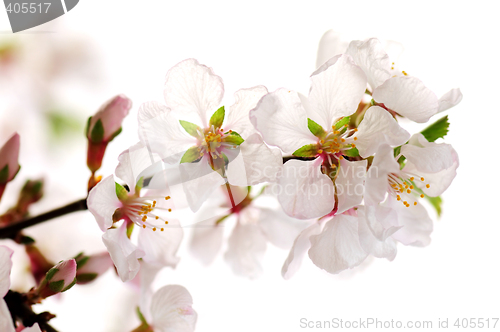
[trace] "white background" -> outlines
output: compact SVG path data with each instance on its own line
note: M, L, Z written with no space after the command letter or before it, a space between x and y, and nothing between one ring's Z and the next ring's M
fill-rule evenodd
M179 267L161 274L156 285L179 283L190 289L199 318L196 331L303 331L299 319L318 320L372 318L383 320L434 320L449 318L451 328L456 318L500 317L499 296L500 219L498 215L498 128L499 58L498 33L500 29L495 1L380 1L309 1L248 1L244 2L182 1L102 1L82 0L74 9L53 23L11 36L6 12L0 9L0 38L15 38L20 41L39 40L42 44L54 40L65 43L86 38L97 58L104 78L96 86L62 96L82 111L82 119L92 114L102 102L117 93L124 93L134 101L134 107L124 125L124 131L107 152L102 174L107 175L114 169L117 154L137 140L135 119L140 103L151 100L161 101L164 76L169 68L185 58L193 57L212 68L224 81L226 92L224 104L232 103L232 93L238 89L263 84L271 91L282 86L307 93L310 73L314 70L317 47L322 34L331 28L343 33L350 39L373 37L397 41L406 47L400 66L407 72L420 78L439 95L454 87L460 87L464 96L462 103L448 112L451 125L446 141L456 148L461 162L456 180L444 195L444 214L436 223L431 245L425 248L400 247L395 261L377 260L361 271L332 276L316 268L308 259L293 279L286 282L280 277L280 268L288 252L269 247L264 263L264 275L256 281L235 277L220 256L210 268L201 267L183 247ZM48 301L43 308L59 315L52 323L62 331L124 331L134 304L134 292L109 272L100 282L90 286L74 288L61 298ZM85 144L83 140L70 150L48 155L59 159L47 162L54 170L40 170L33 162L37 140L41 139L19 126L23 147L21 158L23 170L6 194L13 192L28 176L46 174L48 194L33 211L45 211L83 196L87 174L84 163ZM76 254L80 248L95 252L101 249L100 234L90 214L82 212L31 230L40 236L40 247L50 250L54 261ZM3 114L11 122L27 123L35 120ZM15 253L20 263L27 264L20 253ZM3 212L8 206L6 197L0 207ZM55 251L59 244L65 246L65 251ZM2 132L2 140L11 134ZM63 238L59 229L67 230ZM25 285L18 279L14 284Z

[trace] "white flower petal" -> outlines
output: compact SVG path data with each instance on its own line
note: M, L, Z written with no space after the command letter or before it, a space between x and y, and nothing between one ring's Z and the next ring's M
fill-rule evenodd
M393 148L386 144L380 146L375 155L371 166L368 171L365 186L364 201L366 205L376 205L383 201L384 201L388 188L388 174L396 173L401 169L394 157Z
M0 297L0 331L5 332L15 332L15 331L10 312L4 299Z
M303 230L297 237L294 242L287 258L283 265L281 273L284 279L290 279L296 272L300 267L303 259L306 253L309 249L311 245L310 238L312 236L321 233L321 225L315 221L315 223Z
M357 266L368 256L361 246L358 231L358 218L352 216L338 215L327 222L322 232L318 235L310 236L311 246L308 253L314 264L330 273L335 274L347 269Z
M417 78L409 76L399 76L390 78L374 90L372 94L373 99L378 103L382 103L389 109L411 120L419 123L423 123L428 121L430 117L437 113L438 109L438 99L434 92L429 89Z
M419 133L414 135L408 144L402 146L401 150L401 154L405 156L409 162L415 165L417 170L427 173L435 173L448 168L452 166L454 162L454 154L457 155L451 145L443 143L439 144L432 142L428 142L422 134Z
M270 145L277 146L286 153L292 153L304 145L316 143L318 139L309 131L307 117L305 110L302 106L300 99L296 92L284 89L279 89L264 96L250 113L250 120L255 127L262 135L265 141Z
M216 224L216 222L221 216L209 219L198 222L194 225L191 234L190 249L191 253L205 265L209 265L214 261L222 246L224 231L224 224Z
M225 261L229 264L236 275L245 276L252 279L256 278L262 274L262 269L261 262L264 256L266 249L266 238L257 224L258 212L255 208L247 207L240 212L238 223L236 224L228 241L228 247L224 257Z
M99 182L90 192L87 201L89 211L93 214L101 230L104 232L113 225L113 215L117 209L123 205L116 196L116 184L113 176L111 175Z
M170 108L185 120L199 124L206 128L210 117L217 109L221 101L224 94L224 86L222 80L219 76L215 75L212 69L204 65L200 65L196 59L188 59L181 62L168 71L164 88L164 96L166 104Z
M125 221L119 229L110 229L105 232L102 237L104 245L105 245L115 265L121 280L124 282L132 280L136 275L141 267L138 259L144 257L145 253L130 242L126 234L126 225Z
M422 247L427 245L431 242L430 235L433 230L433 223L428 214L424 206L420 204L406 207L400 202L396 201L393 197L389 196L384 205L396 211L398 217L396 227L403 226L392 235L393 238L405 245L419 246Z
M265 208L260 208L259 221L259 225L267 238L273 245L283 249L290 249L292 246L295 240L302 230L310 224L308 223L288 216L280 209L276 210Z
M175 268L180 259L177 255L176 255L183 237L183 230L178 221L174 219L169 219L168 224L157 227L156 231L147 228L145 229L140 229L138 240L138 247L144 251L144 255L143 260L148 263L153 265L170 267ZM165 230L161 232L160 227Z
M186 132L179 123L179 118L171 111L155 102L149 102L140 106L139 114L149 112L147 116L143 117L148 119L140 123L139 134L140 139L143 144L148 147L150 151L157 153L164 159L169 162L174 163L179 162L184 153L191 147L197 145L197 139ZM161 111L153 111L161 107L165 109Z
M278 199L286 214L292 217L300 219L309 219L321 217L331 212L334 207L335 202L334 193L334 187L330 178L326 175L321 173L321 161L316 159L309 161L291 160L285 163L283 167L283 173L278 179Z
M394 147L406 143L410 137L410 134L398 124L394 118L388 112L382 108L377 106L373 106L366 111L365 115L358 128L358 132L354 135L357 137L356 146L361 157L366 158L374 154L380 145L384 143Z
M42 332L38 324L39 323L35 323L33 326L29 327L26 328L21 331L23 332Z
M358 231L361 245L366 252L378 258L386 258L391 261L395 258L397 251L396 243L390 236L400 228L392 226L385 228L382 224L391 224L397 217L396 212L390 209L379 206L366 207L362 206L357 211L359 219L359 227ZM384 219L388 219L391 221L384 221Z
M367 79L372 91L390 78L390 74L389 70L391 66L391 61L382 44L377 38L371 38L364 41L360 41L356 40L351 42L346 52L348 54L353 58L355 63L362 68L366 75Z
M215 190L219 186L225 184L225 180L221 176L221 175L213 170L208 163L208 157L204 156L199 162L193 163L184 163L180 165L180 170L182 178L184 191L190 208L194 212L198 211L203 203Z
M363 199L364 187L364 182L366 178L367 161L365 160L351 162L341 158L340 163L340 168L338 169L337 176L335 183L338 201L338 205L336 214L340 214L347 210L360 204Z
M7 293L10 287L10 275L12 266L12 262L11 257L14 251L7 247L2 245L0 248L0 298L3 298Z
M264 182L272 182L276 180L276 177L283 164L282 154L280 150L276 148L271 148L266 145L259 134L255 133L245 140L240 146L240 151L243 158L247 184L250 185L255 185Z
M351 57L347 55L342 55L335 63L324 70L311 76L312 85L309 96L312 114L308 114L310 118L327 130L331 127L334 121L341 117L353 114L356 110L361 99L365 92L367 83L365 74L359 67L355 65Z
M153 319L152 323L155 331L166 332L190 332L194 331L197 319L197 314L192 307L193 303L192 297L185 287L178 285L169 285L161 288L154 293L151 303L151 311Z
M459 104L462 100L463 96L459 88L454 88L449 91L442 96L438 101L439 106L438 109L438 113L449 109Z
M343 39L341 34L333 30L329 30L325 32L320 41L318 48L316 64L316 68L318 68L331 58L337 55L345 53L348 46L348 42Z
M255 133L255 129L250 120L249 114L250 110L254 109L261 98L268 93L267 88L263 86L257 86L251 88L238 90L234 95L235 103L226 109L223 127L224 131L231 130L236 132L245 139L254 133Z

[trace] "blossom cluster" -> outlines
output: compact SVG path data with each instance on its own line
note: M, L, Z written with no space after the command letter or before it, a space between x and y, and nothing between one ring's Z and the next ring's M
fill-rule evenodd
M254 277L260 272L260 261L268 241L291 251L282 268L283 277L288 278L296 271L306 251L315 265L333 274L358 266L370 255L391 260L395 258L397 242L407 245L422 246L429 245L433 224L422 201L427 201L439 209L440 196L451 184L459 164L457 154L451 145L437 141L446 135L448 128L447 117L440 119L423 131L412 135L399 124L401 118L421 124L459 103L462 97L459 89L453 89L439 98L416 77L409 75L390 59L380 41L374 38L363 41L352 41L342 54L333 54L313 72L308 96L282 87L270 93L263 85L236 91L232 106L221 105L224 93L223 80L208 67L193 59L182 61L167 72L164 88L164 103L146 102L138 110L139 142L121 154L115 174L123 182L115 182L115 176L109 176L97 184L89 194L88 205L104 232L103 239L123 281L131 280L140 269L139 259L159 267L175 267L179 259L176 254L184 234L178 211L200 212L193 228L192 251L208 264L222 247L223 235L221 226L233 215L238 219L229 239L225 257L236 273ZM260 207L254 201L277 198L281 211ZM136 245L131 235L133 228L139 228ZM257 185L263 190L258 194L249 188Z

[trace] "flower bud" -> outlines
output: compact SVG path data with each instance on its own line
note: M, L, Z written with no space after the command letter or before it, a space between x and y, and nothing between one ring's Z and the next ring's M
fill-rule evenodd
M75 258L77 265L77 271L76 276L77 280L77 284L85 284L93 281L99 276L106 272L113 264L111 258L107 252L103 252L103 253L87 256L80 254Z
M48 271L38 290L39 295L43 298L65 291L72 287L76 282L76 277L77 265L75 259L70 260L62 261Z
M20 144L20 137L16 132L2 147L0 150L0 199L2 195L5 188L6 184L14 178L18 172L20 168L18 161L19 152Z
M89 169L93 172L97 171L100 168L107 144L115 138L121 131L121 126L123 119L127 116L132 104L131 100L123 95L118 95L103 105L95 115L89 118L87 126L86 133L88 140L88 151L87 162Z

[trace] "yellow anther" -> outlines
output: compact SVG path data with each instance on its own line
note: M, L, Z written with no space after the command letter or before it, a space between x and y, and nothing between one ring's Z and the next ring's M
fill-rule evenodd
M417 204L416 200L414 203L415 207Z
M143 228L146 228L146 225L143 225Z
M323 151L324 150L320 149L316 152L319 154L323 153Z
M163 232L164 230L164 228L159 229Z
M155 219L158 220L159 218L159 216L156 216Z
M354 137L353 140L355 141L359 138L356 137Z
M423 181L425 180L424 177L421 177L420 180Z
M408 203L407 201L403 201L403 202L406 206Z
M426 188L430 188L430 184L426 184Z
M168 224L168 221L165 221L165 224Z
M412 192L411 191L409 188L407 191L408 194Z
M170 196L166 196L165 199L166 200L170 199L171 197Z
M324 140L322 138L320 141L320 144L324 144Z
M420 197L423 198L426 196L423 194L421 194Z
M413 181L414 181L414 177L411 177L410 180Z
M344 157L342 155L338 158L340 159L344 159Z
M410 189L414 189L414 186L412 185L410 185Z
M153 206L156 205L157 201L156 203L156 200L153 201Z
M173 211L169 208L168 211L169 212Z
M401 199L401 198L398 194L397 196L397 200L400 201Z
M356 128L355 127L354 132L357 132L358 130L358 128Z
M341 142L344 143L345 141L345 139L343 138L341 138Z
M404 71L401 72L406 76L409 75Z
M352 148L356 148L356 145L355 144L351 144Z
M154 231L156 231L156 228L151 229Z
M148 216L143 216L142 220L143 222L146 221L147 217Z

